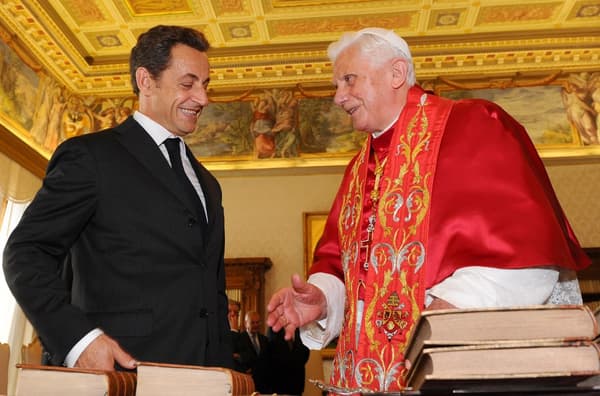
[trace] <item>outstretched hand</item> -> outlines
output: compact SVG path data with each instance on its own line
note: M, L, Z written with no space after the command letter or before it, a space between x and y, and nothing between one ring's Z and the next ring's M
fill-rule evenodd
M303 326L312 321L321 319L326 316L327 308L327 304L325 296L319 288L302 280L299 275L295 274L292 277L292 286L278 290L271 298L267 306L267 324L276 332L283 328L285 329L285 339L288 340L292 339L296 328Z
M102 334L89 344L88 347L84 350L75 364L75 367L83 368L98 369L110 371L115 371L115 362L125 369L135 369L137 365L136 360L129 354L123 350L115 340L105 334Z

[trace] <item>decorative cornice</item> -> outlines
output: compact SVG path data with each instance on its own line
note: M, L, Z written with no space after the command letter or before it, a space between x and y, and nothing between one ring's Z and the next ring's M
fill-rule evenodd
M394 29L408 41L413 55L418 81L444 77L453 79L502 76L517 73L539 73L595 70L600 60L600 0L578 1L526 0L519 4L506 0L500 0L491 4L441 4L426 2L422 5L403 1L333 1L328 2L264 0L185 2L167 0L151 5L141 1L118 2L111 0L58 0L51 2L36 0L5 0L0 7L0 35L35 71L44 70L75 94L84 96L117 97L131 94L127 62L129 50L140 32L157 23L175 23L201 28L214 46L209 52L212 68L211 93L216 96L236 95L248 89L293 86L297 84L330 86L331 65L326 56L326 46L343 32L374 23ZM70 6L86 3L89 12L70 10Z

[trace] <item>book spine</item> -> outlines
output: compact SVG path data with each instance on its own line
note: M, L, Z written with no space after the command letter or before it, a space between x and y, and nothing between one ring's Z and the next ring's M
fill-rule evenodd
M583 305L582 308L583 309L587 312L590 317L594 327L593 331L594 333L592 337L593 340L593 338L598 336L600 330L599 327L598 319L595 314L587 305Z
M107 372L106 374L108 381L108 392L107 396L135 396L136 392L136 386L137 382L136 374L132 372L115 371L113 372Z
M232 380L232 396L249 396L253 394L255 390L254 383L251 376L241 373L231 370Z

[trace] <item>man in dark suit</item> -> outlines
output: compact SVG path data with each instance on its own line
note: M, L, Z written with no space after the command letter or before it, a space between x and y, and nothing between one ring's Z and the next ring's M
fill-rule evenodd
M245 331L241 332L238 338L236 348L239 353L239 363L242 371L252 375L255 385L256 390L260 393L271 393L269 381L269 374L267 371L266 353L268 345L268 339L265 335L260 333L261 321L260 315L255 311L248 311L245 316Z
M285 340L285 329L275 332L269 327L267 335L268 341L267 358L267 365L271 387L269 391L280 395L295 395L300 396L304 392L306 371L305 366L309 358L310 350L302 343L299 333L299 329L296 329L294 336L291 340Z
M111 370L115 368L134 369L138 360L232 367L232 352L227 315L224 262L224 220L219 183L194 157L181 139L195 130L199 115L208 102L209 62L206 54L209 44L201 33L193 29L171 26L156 26L140 36L130 56L131 82L139 100L139 111L115 128L70 139L59 146L49 163L43 185L9 239L4 254L4 272L11 291L38 333L52 364ZM67 262L72 275L70 285L60 275L62 262Z
M228 317L230 328L231 340L233 348L233 369L241 372L245 372L245 368L243 366L240 361L240 356L238 348L239 343L238 340L241 333L239 323L239 319L241 308L240 302L230 298L228 308Z

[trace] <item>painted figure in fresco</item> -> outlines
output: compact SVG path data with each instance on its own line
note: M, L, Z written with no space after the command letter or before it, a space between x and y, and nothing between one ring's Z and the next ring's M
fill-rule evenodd
M51 99L52 103L48 113L48 121L45 138L43 146L49 150L54 150L62 139L62 127L63 113L66 109L67 103L62 89L58 89L58 94Z
M116 125L116 111L115 107L110 107L103 110L99 113L93 113L94 117L98 122L99 128L97 128L101 130L103 129L107 129L115 125Z
M285 328L285 339L291 339L299 326L303 342L311 349L322 349L339 334L332 370L331 384L346 388L393 392L403 389L403 376L407 367L403 354L415 322L423 310L432 309L548 304L581 304L582 300L575 272L591 264L581 248L560 206L541 160L525 128L495 103L480 99L452 100L434 95L417 85L411 54L406 42L391 30L368 28L348 34L329 46L328 53L333 63L333 80L336 87L334 102L351 117L354 128L367 134L366 142L347 167L316 249L307 282L296 274L292 276L292 286L276 291L269 301L267 323L275 332Z
M96 102L92 107L93 111L90 112L95 120L93 130L101 130L110 128L123 122L132 114L132 110L128 102L132 102L132 99L122 99L118 100L110 99L102 99Z
M35 108L30 105L35 102L36 90L27 77L22 74L17 74L15 82L13 95L16 106L16 118L23 126L28 127L31 122Z
M588 86L590 91L590 97L592 102L591 104L596 116L596 130L600 135L600 72L593 72L590 77Z
M74 95L70 95L68 100L66 109L63 115L62 126L64 139L66 139L88 133L94 130L94 115L81 97Z
M35 109L32 120L32 125L30 131L32 138L38 143L42 145L44 144L48 130L47 129L49 122L51 109L55 100L58 100L61 91L56 82L44 74L40 78L37 99L35 103Z
M130 107L122 105L117 108L117 109L115 117L116 117L116 122L119 124L123 122L131 115L133 111Z
M275 156L275 139L272 132L272 128L275 122L274 117L275 105L272 96L266 91L257 97L253 103L253 119L251 125L251 132L254 137L255 145L255 156L258 158L269 158Z
M298 101L294 98L292 90L275 90L275 94L277 109L276 111L275 122L271 132L275 135L277 157L285 158L286 157L294 157L298 155L298 145L296 129L297 121Z
M600 143L597 121L597 110L594 108L592 95L593 91L593 87L589 85L590 79L588 73L571 74L561 92L563 103L565 107L568 119L578 132L584 145L596 144Z
M254 150L256 158L293 157L298 155L297 121L298 107L298 103L291 90L284 90L274 89L270 91L265 91L256 98L252 105L253 113L253 119L251 125L251 130L255 144Z

